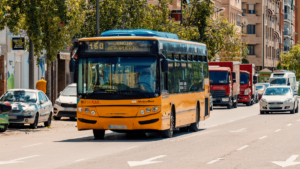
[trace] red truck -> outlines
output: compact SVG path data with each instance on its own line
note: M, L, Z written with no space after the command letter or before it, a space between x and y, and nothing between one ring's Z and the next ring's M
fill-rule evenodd
M213 100L213 105L220 106L227 106L228 109L231 109L232 107L236 108L237 106L238 100L238 96L240 92L240 62L234 61L232 62L210 62L209 65L210 90Z
M255 91L255 87L254 84L256 84L255 71L255 65L253 64L241 64L240 67L240 92L238 101L239 103L243 103L249 106L255 103L256 99Z

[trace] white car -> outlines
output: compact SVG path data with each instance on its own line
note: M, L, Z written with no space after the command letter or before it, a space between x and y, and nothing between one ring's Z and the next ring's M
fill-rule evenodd
M289 111L291 114L298 113L298 97L297 95L291 87L287 86L269 86L265 91L260 101L260 114L267 114L271 112L282 112Z
M77 116L77 87L76 83L75 83L68 85L61 93L60 91L60 96L56 99L54 107L54 119L56 120L60 120L62 116L63 117L68 117L74 121Z
M44 122L45 127L46 126L50 126L51 124L53 110L52 103L45 94L45 93L39 90L23 89L12 89L4 93L0 99L0 103L10 103L12 108L12 112L8 113L9 120L9 124L30 124L31 128L36 129L39 122Z

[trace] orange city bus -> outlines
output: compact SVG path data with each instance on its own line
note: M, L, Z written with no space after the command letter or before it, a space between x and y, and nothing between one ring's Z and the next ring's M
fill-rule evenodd
M209 79L208 66L207 49L205 44L188 41L180 40L174 34L151 31L148 30L143 36L131 36L134 32L127 36L108 36L88 38L79 39L74 45L74 54L77 59L76 74L78 78L77 87L77 95L78 99L77 112L77 123L78 130L82 130L93 129L94 138L101 139L105 137L105 130L110 130L118 132L140 132L161 131L163 137L169 138L172 137L174 129L178 128L182 131L198 131L199 126L199 122L208 118L210 114Z

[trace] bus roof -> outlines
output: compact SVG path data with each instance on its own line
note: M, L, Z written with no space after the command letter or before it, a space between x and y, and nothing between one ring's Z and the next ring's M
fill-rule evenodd
M103 32L100 36L101 37L113 37L126 36L130 36L147 37L160 37L173 39L177 39L179 40L178 36L175 34L166 32L162 32L145 29L129 29L125 30L111 30Z
M156 37L145 37L129 36L120 36L118 37L96 37L82 38L78 40L80 41L84 41L107 40L151 40L166 41L180 43L196 45L201 46L205 46L206 48L206 45L202 43L190 41L182 40L172 39L168 38Z

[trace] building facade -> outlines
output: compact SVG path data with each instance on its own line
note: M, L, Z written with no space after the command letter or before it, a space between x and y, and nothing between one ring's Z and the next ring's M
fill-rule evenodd
M284 0L284 51L285 53L289 51L291 47L295 44L295 37L296 33L295 20L296 19L295 14L295 0Z
M242 0L243 18L244 23L243 28L244 34L243 38L243 42L248 44L248 54L247 58L249 62L255 64L257 71L262 70L264 68L274 69L276 66L279 59L279 51L280 53L279 45L281 36L280 27L280 18L281 12L280 5L277 1L271 0L254 0L250 1L246 0Z

